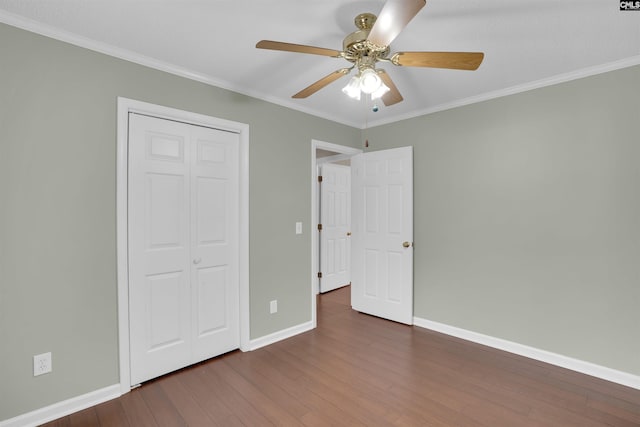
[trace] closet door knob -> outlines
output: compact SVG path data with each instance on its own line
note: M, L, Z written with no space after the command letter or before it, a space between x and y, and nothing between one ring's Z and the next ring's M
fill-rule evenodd
M200 263L202 260L199 256L197 259L196 257L193 261L193 264L197 264L196 265Z

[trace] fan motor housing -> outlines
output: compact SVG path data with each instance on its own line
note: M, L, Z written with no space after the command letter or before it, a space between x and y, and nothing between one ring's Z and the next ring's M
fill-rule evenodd
M356 62L364 57L369 57L375 63L375 58L387 56L390 49L386 46L382 48L373 45L366 40L377 18L374 14L368 13L362 13L355 17L354 22L358 30L346 36L343 42L343 46L344 58L351 62Z

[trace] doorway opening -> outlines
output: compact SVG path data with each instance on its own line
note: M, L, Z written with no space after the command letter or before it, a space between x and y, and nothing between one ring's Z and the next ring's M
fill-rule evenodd
M319 277L321 252L320 243L320 233L318 229L318 224L320 224L320 184L318 180L319 170L322 166L331 164L349 168L351 156L362 153L361 149L316 140L312 140L311 159L311 225L310 229L311 237L311 295L312 321L315 328L317 322L316 317L316 299L320 289L320 281L323 280Z

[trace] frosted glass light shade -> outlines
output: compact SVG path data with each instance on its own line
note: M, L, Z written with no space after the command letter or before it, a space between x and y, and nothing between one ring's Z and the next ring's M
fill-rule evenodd
M382 81L376 72L372 68L367 68L361 72L360 77L360 87L361 91L367 94L371 94L378 90L382 84Z
M357 76L353 76L350 80L348 84L342 89L343 93L344 93L350 97L357 100L360 100L360 80Z
M380 98L391 89L384 84L384 82L381 82L380 87L375 91L371 94L371 99L378 99Z

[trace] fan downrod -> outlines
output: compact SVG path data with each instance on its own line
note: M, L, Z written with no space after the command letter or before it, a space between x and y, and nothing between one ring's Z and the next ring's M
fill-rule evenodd
M376 15L369 13L361 13L354 18L354 23L357 28L361 30L370 30L373 26L377 19Z

